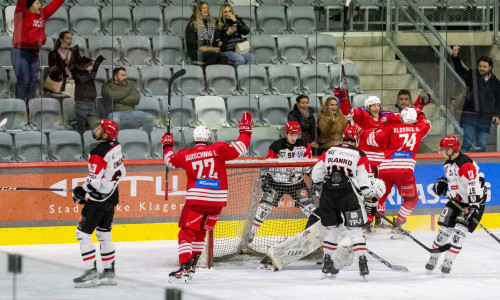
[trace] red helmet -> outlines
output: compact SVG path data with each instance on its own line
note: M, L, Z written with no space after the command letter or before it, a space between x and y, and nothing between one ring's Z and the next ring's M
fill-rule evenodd
M300 134L301 132L301 128L298 122L294 121L288 121L286 125L286 130L285 128L287 135L288 133L295 134Z
M441 140L440 143L439 148L439 152L446 149L451 148L454 152L458 152L460 148L460 143L459 139L455 136L447 136Z
M343 132L343 140L347 140L350 139L357 142L359 140L362 130L357 124L353 125L350 125L346 126Z
M116 138L118 134L119 130L119 128L116 122L113 121L108 119L103 119L100 123L100 127L102 128L104 132L108 133L108 137L107 138L108 140L112 140Z

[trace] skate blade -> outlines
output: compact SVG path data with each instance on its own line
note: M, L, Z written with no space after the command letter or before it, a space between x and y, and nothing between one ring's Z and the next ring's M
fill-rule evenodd
M95 279L83 282L75 283L74 282L74 287L77 288L86 288L95 287L101 285L101 283L99 279L97 278Z
M169 278L168 282L171 283L187 283L189 279L189 276L182 276L181 278L173 277L169 277Z
M426 270L426 274L429 275L431 275L433 271L434 270Z
M362 275L363 280L366 282L368 282L366 275Z
M337 274L328 273L323 273L322 278L323 279L335 279L337 275Z
M104 278L100 279L100 281L101 286L102 285L106 285L113 286L117 285L117 283L116 278Z
M448 276L450 274L446 273L442 273L442 278L444 278Z

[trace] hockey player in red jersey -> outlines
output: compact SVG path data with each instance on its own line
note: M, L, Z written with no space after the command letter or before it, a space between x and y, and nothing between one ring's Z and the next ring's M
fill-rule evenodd
M415 157L420 145L421 141L431 128L431 123L426 118L423 112L418 112L413 108L406 108L400 113L401 123L394 123L380 130L372 132L369 138L379 145L385 147L383 162L379 166L379 178L383 180L386 186L386 194L378 200L378 210L380 214L385 214L385 202L390 191L395 184L399 193L404 200L399 211L396 222L397 226L392 228L392 234L391 239L398 239L404 237L400 227L405 223L407 218L411 213L418 201L418 196L414 174L414 169L416 162ZM370 213L372 216L375 212Z
M195 271L198 259L204 247L206 231L213 229L223 208L227 205L228 183L225 162L239 157L245 154L249 146L251 137L253 120L250 113L244 112L242 119L238 122L240 134L237 141L229 144L222 142L210 144L210 130L204 126L197 126L193 132L193 138L196 145L193 149L182 149L175 153L172 148L174 144L173 134L166 134L162 137L163 151L163 157L165 164L171 168L181 168L186 171L187 181L187 188L186 201L179 220L178 248L180 269L170 273L168 278L172 282L185 282L190 279Z
M116 285L115 270L115 248L112 238L111 231L115 207L119 201L118 185L121 179L125 178L126 172L123 164L121 144L113 140L118 136L119 127L114 121L105 119L101 121L99 126L93 131L93 137L98 141L98 145L91 150L88 163L89 171L86 182L81 186L76 186L73 191L73 200L78 204L84 204L76 232L76 236L79 243L84 264L87 269L83 275L73 279L75 287L88 287L100 285ZM92 238L93 231L96 230L96 236L100 244L100 253L104 271L99 275L96 266L96 250ZM88 200L86 197L88 192Z
M366 221L366 213L362 204L364 198L380 197L385 191L377 192L368 175L366 168L368 161L366 155L356 147L360 132L358 126L347 126L343 133L344 144L332 147L322 154L319 161L314 167L312 173L312 193L316 194L321 190L319 209L315 211L318 213L322 223L327 229L323 247L324 255L324 262L322 270L324 277L335 277L338 272L339 266L335 266L332 259L338 246L338 242L342 232L346 229L347 233L351 240L355 256L359 262L360 275L364 277L369 274L366 256L366 242L361 227ZM380 184L376 186L385 187Z
M261 172L262 188L263 192L256 214L251 231L247 242L251 243L255 235L267 216L272 211L273 207L277 207L280 200L285 194L289 194L294 201L296 206L300 208L307 217L314 211L315 207L308 194L308 189L304 181L305 168L273 168L270 173L266 168ZM312 158L311 153L311 145L300 138L301 128L298 122L294 121L288 121L285 128L286 138L277 139L269 147L267 159L285 159Z
M456 136L447 136L440 141L439 152L445 160L444 166L444 170L446 177L440 177L434 185L433 190L435 194L447 197L449 201L443 209L438 220L440 227L437 236L433 243L433 249L450 242L451 248L445 253L445 259L441 267L441 271L444 276L451 271L451 266L454 260L461 250L463 244L468 232L472 233L476 228L476 224L473 219L480 221L485 209L485 203L487 199L487 191L483 174L479 172L479 167L470 157L460 152L460 142ZM429 273L434 270L441 253L432 254L425 267ZM464 209L464 213L450 201L456 201Z

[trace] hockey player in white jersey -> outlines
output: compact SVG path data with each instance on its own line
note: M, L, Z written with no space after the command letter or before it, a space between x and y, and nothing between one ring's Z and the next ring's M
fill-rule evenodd
M112 240L111 230L114 216L114 209L119 201L118 185L121 179L125 178L126 172L123 164L121 144L113 140L118 136L119 127L114 121L105 119L101 121L99 126L93 131L93 137L98 141L98 145L91 150L88 163L89 171L86 182L81 186L76 186L73 191L73 199L75 203L84 205L76 232L76 237L79 243L83 262L87 270L81 276L73 279L76 288L103 285L116 285L115 270L115 246ZM104 270L100 275L96 267L96 249L91 237L95 229L96 236L100 244L100 254ZM88 199L86 197L88 192Z
M356 126L347 126L343 133L343 144L332 147L323 154L318 162L314 167L312 173L312 193L318 193L321 189L319 211L322 225L328 229L323 243L324 259L322 271L324 277L335 277L339 270L335 266L332 259L337 249L340 236L345 229L353 245L354 252L359 264L360 275L364 277L369 274L366 256L366 242L361 227L367 220L366 212L361 204L363 198L370 199L378 195L369 178L367 170L368 159L364 153L356 147L360 134L360 128Z
M450 200L443 209L438 220L440 227L437 236L433 243L433 248L436 248L449 242L451 246L445 255L445 259L441 267L441 271L443 276L450 273L453 261L460 252L463 244L468 232L472 233L476 228L476 224L473 219L480 221L484 211L487 195L483 173L479 173L479 167L470 157L460 152L460 142L456 136L447 136L440 141L439 151L443 156L445 160L444 169L446 177L440 177L434 185L433 190L435 194L445 196ZM431 257L425 266L429 274L436 266L441 253L431 254ZM450 201L456 201L465 210L463 212Z

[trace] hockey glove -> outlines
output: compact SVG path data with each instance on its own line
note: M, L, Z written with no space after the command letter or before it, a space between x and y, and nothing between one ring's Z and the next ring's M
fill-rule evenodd
M334 96L338 99L342 101L349 101L347 93L347 91L343 88L336 87L334 92Z
M239 122L238 120L239 131L240 135L242 133L246 133L250 134L252 133L252 129L251 128L253 124L253 120L251 115L249 112L245 112L243 115L241 120Z
M441 195L446 195L448 188L448 183L447 178L443 177L439 177L433 187L433 191L436 195L440 196Z
M474 224L473 218L474 220L474 217L477 221L479 214L479 207L474 205L473 205L464 210L464 218L468 223L469 224Z
M163 148L168 147L166 146L173 147L174 143L174 137L172 133L168 134L169 133L165 133L162 137L162 142Z
M422 108L431 102L432 98L431 94L425 94L420 96L420 104Z
M376 208L378 204L378 198L374 197L365 197L364 200L365 206L368 207L374 207Z
M84 190L82 186L76 186L73 190L73 201L77 204L85 204L86 202L85 198L86 194L86 191Z
M309 194L311 198L315 202L319 201L320 195L321 197L322 187L323 183L312 183L309 193Z

